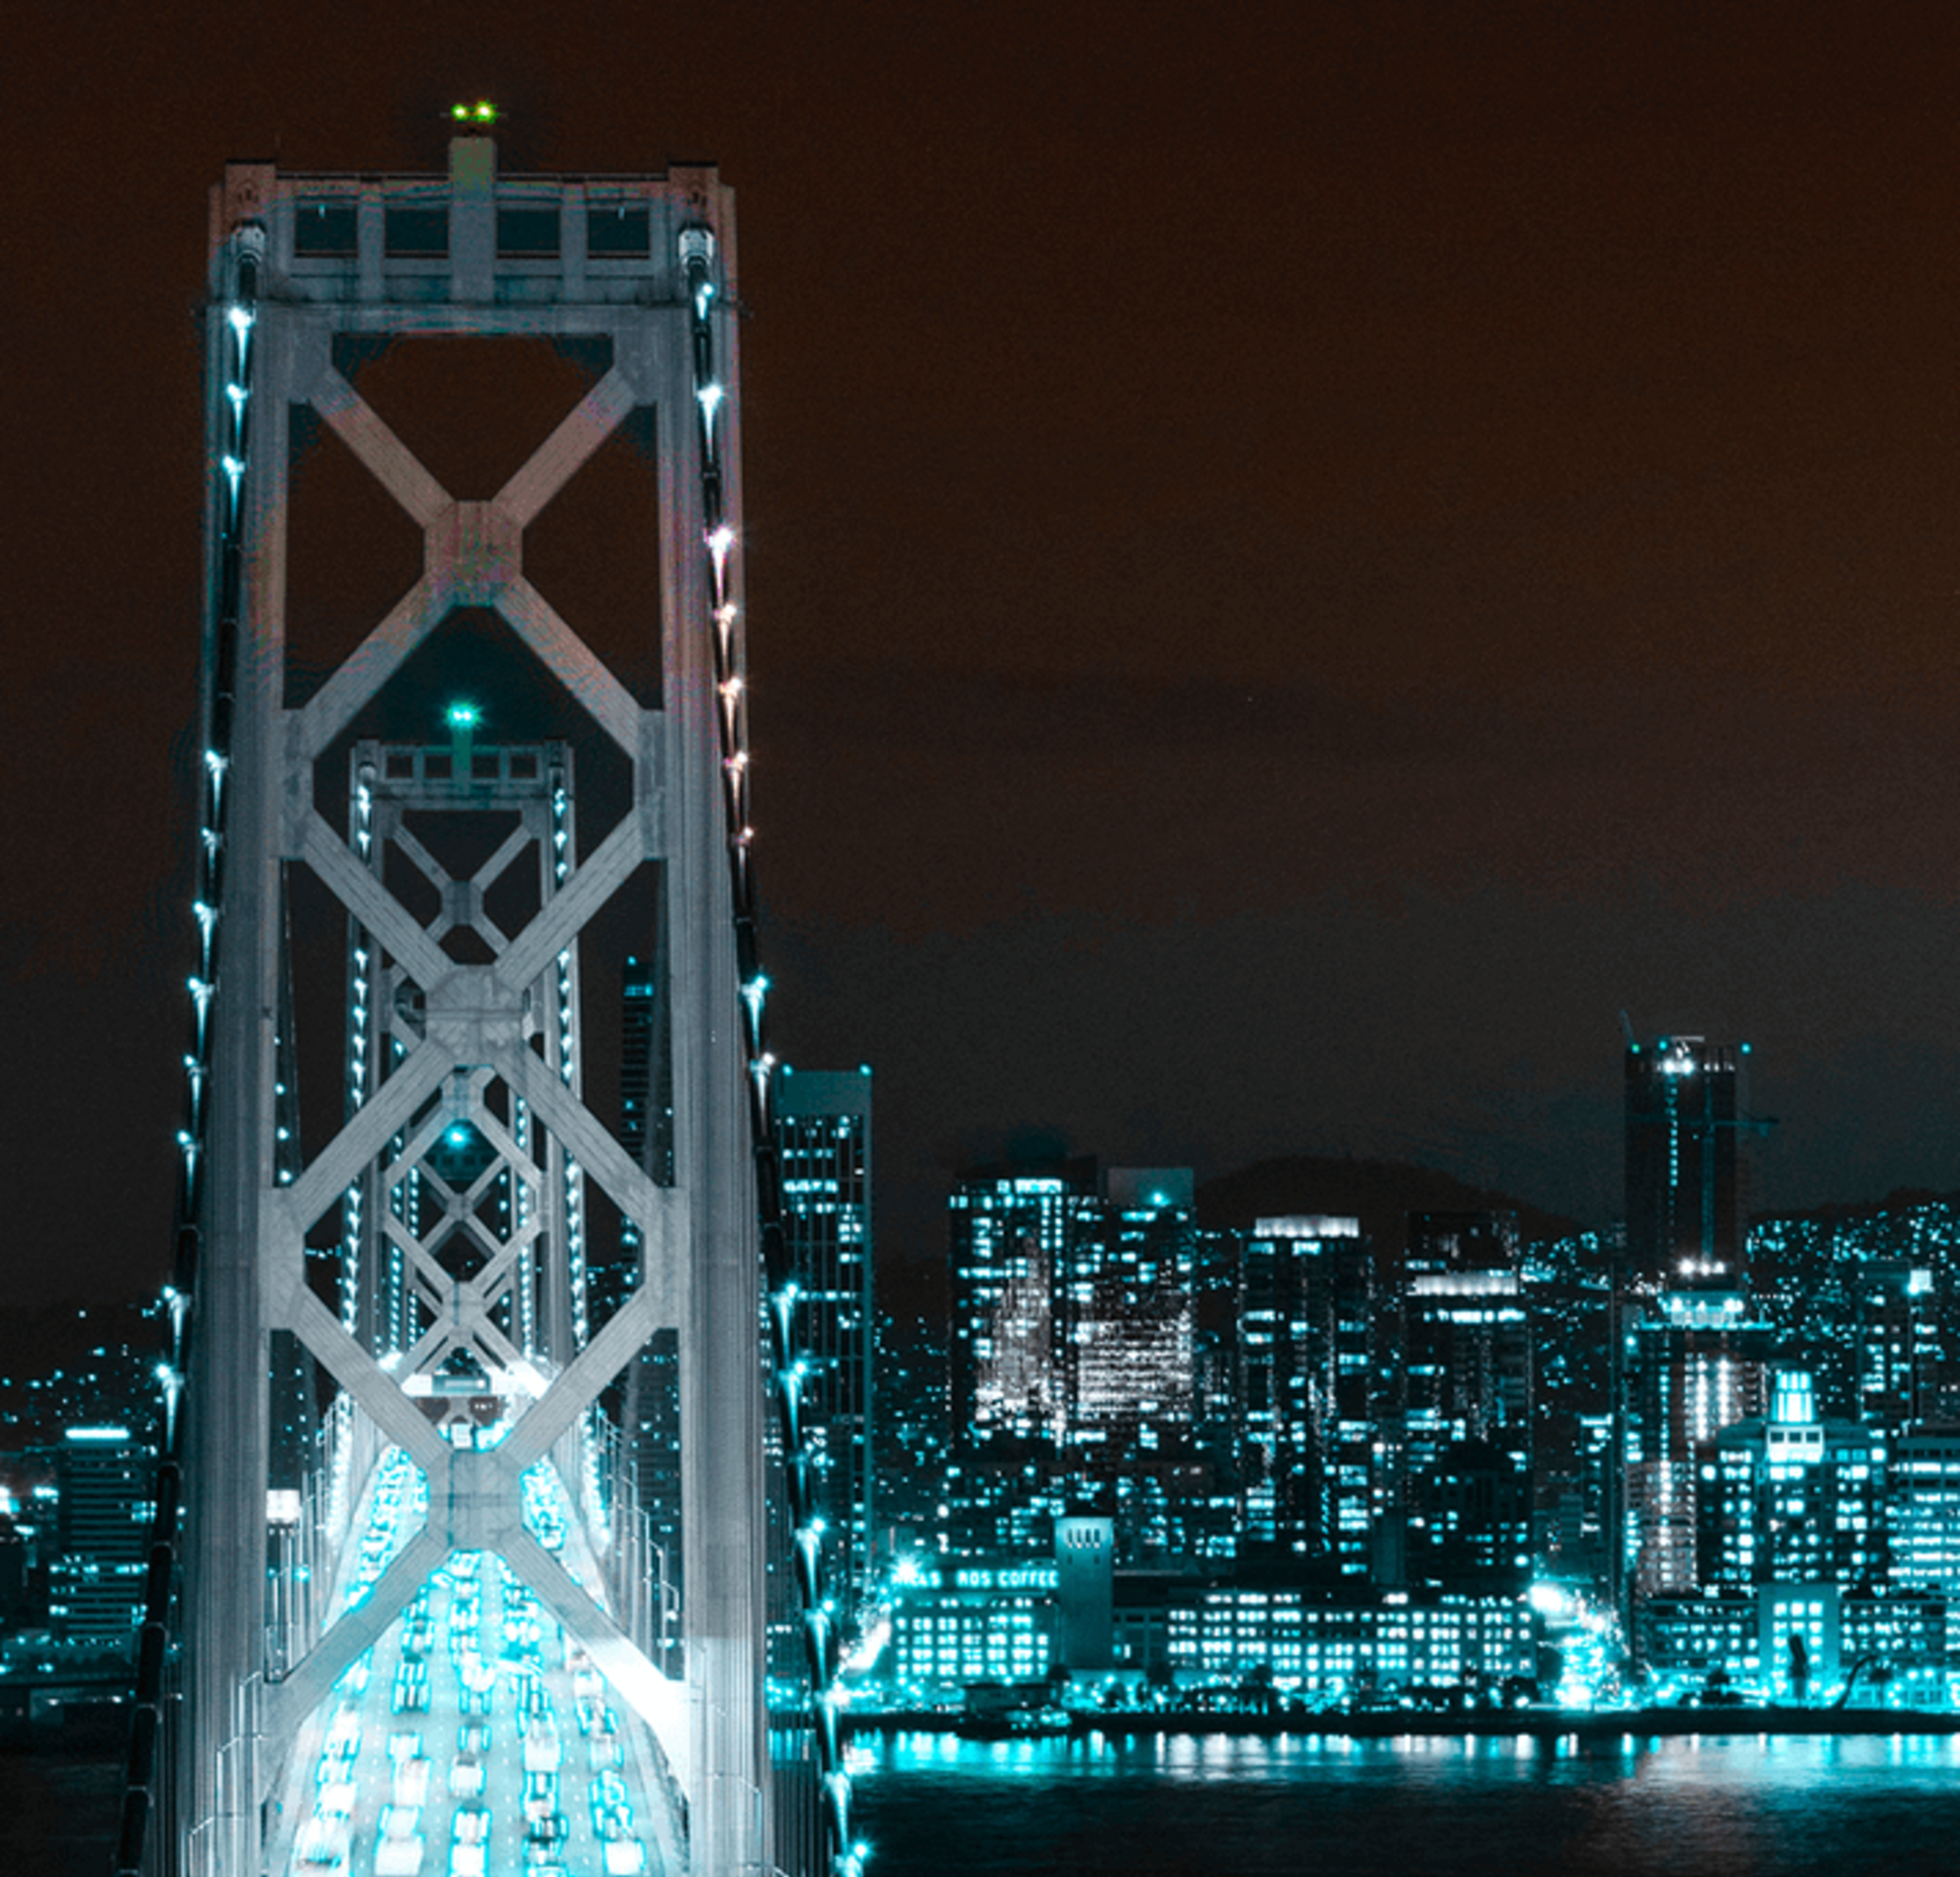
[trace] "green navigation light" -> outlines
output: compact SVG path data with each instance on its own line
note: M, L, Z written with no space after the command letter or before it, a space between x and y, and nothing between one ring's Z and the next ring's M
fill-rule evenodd
M480 100L472 104L461 102L452 104L451 111L452 121L458 123L473 123L483 124L492 124L497 121L499 114L495 105L487 100Z
M476 706L465 703L457 703L449 707L446 716L447 726L453 730L471 730L479 724L482 716Z

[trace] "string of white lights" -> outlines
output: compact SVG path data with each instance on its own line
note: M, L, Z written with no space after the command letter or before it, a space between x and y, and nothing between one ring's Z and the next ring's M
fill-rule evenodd
M715 689L741 1012L749 1060L752 1128L776 1399L794 1541L793 1556L811 1680L815 1744L832 1877L862 1877L869 1850L849 1831L852 1785L841 1748L840 1628L835 1599L826 1592L823 1518L814 1510L812 1461L803 1426L802 1389L811 1369L795 1345L799 1292L789 1267L770 1098L775 1059L765 1047L764 1020L769 979L757 967L747 708L733 578L737 538L724 514L722 445L729 397L717 370L715 341L718 290L714 277L716 245L711 229L696 224L681 229L677 246L690 308L694 387L698 425L703 537L710 585Z

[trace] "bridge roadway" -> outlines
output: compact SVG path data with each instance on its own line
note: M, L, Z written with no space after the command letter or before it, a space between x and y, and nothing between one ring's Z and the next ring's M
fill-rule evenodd
M295 1815L288 1873L297 1877L665 1877L658 1794L641 1724L611 1702L606 1684L548 1610L495 1554L453 1553L372 1649L349 1666L302 1737L302 1761L287 1780L285 1804ZM382 1461L368 1501L360 1566L345 1596L357 1602L419 1520L418 1478L398 1452Z

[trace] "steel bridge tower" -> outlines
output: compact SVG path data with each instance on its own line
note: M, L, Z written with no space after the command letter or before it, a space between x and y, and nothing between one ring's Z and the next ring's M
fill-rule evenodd
M709 167L623 177L500 176L493 138L466 125L442 175L299 175L234 163L213 194L207 353L209 600L204 642L201 847L170 1405L121 1869L218 1877L331 1865L377 1871L391 1832L466 1831L463 1803L372 1815L414 1756L371 1681L393 1669L395 1708L456 1719L507 1703L494 1728L515 1746L569 1735L572 1681L582 1729L603 1709L639 1847L564 1862L700 1873L856 1872L836 1733L836 1652L798 1420L795 1286L784 1284L750 874L732 196ZM534 1855L513 1809L485 1817L492 1869ZM364 608L351 570L404 546L397 584ZM465 1622L495 1596L506 1640ZM596 483L597 519L557 519ZM616 551L640 571L602 579Z

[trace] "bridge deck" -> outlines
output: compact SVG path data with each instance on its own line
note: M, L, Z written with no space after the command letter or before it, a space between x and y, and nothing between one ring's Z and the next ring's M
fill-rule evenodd
M290 1877L499 1877L510 1871L552 1877L658 1877L669 1870L675 1821L660 1815L666 1790L655 1774L643 1724L612 1693L555 1617L494 1554L456 1553L436 1571L377 1644L345 1671L305 1731L284 1802L292 1816ZM363 1553L378 1564L397 1549L397 1522L420 1515L411 1494L385 1489L394 1468L382 1464L383 1488L369 1495Z

